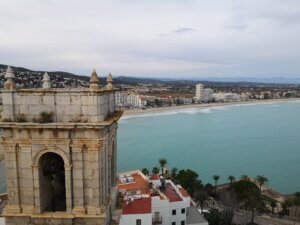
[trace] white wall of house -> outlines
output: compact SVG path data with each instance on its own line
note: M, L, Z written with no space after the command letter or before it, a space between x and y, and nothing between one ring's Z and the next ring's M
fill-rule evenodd
M121 216L119 225L136 225L138 219L141 219L141 225L152 225L152 214L150 213L146 213L148 214L126 214Z
M169 218L169 205L170 207L169 200L167 199L160 199L159 195L154 197L152 197L152 215L153 219L155 216L155 212L159 212L161 217L162 217L162 225L170 225Z
M186 221L186 207L187 209L186 202L184 201L180 201L176 202L170 202L169 221L170 221L169 224L172 225L172 222L176 222L176 225L181 225L181 221ZM173 210L176 210L176 215L173 215ZM181 209L185 209L184 212L185 213L182 213Z

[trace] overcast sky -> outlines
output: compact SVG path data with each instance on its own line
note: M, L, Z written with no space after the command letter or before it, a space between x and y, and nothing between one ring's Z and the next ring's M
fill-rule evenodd
M187 78L198 77L300 77L300 0L137 0L33 0L0 0L0 64L6 64L25 67L30 69L51 71L60 70L84 75L90 74L94 67L102 77L110 72L114 75L165 77L183 77Z

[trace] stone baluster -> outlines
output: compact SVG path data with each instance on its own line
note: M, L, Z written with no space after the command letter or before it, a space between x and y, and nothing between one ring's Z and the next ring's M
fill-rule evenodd
M99 90L100 81L95 69L94 69L90 78L90 90Z
M109 73L107 77L107 81L106 79L107 83L106 88L108 90L113 90L113 79L111 73Z
M7 79L5 83L4 84L4 89L9 90L13 90L17 87L16 86L13 80L15 77L15 76L11 67L9 66L8 65L6 72L4 76L5 79Z
M43 76L42 83L42 85L43 89L47 89L51 88L51 83L50 78L47 72L45 72Z

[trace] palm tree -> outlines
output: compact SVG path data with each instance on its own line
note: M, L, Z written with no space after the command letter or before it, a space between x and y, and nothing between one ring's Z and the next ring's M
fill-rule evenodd
M233 182L237 180L236 179L233 175L229 175L231 176L228 176L228 180L230 181L230 185L232 185Z
M291 200L292 199L286 199L285 201L281 203L282 213L284 215L288 215L289 213L289 209L293 204Z
M258 182L260 188L260 192L262 190L262 186L266 183L268 182L268 178L263 175L259 175L256 177L256 181Z
M300 192L295 192L294 195L294 205L296 206L300 206Z
M158 174L159 172L159 168L157 167L153 167L152 172L154 174Z
M174 180L177 174L178 170L176 167L175 167L171 169L171 178Z
M141 172L146 176L149 175L149 170L147 168L143 168Z
M164 175L164 168L167 163L167 160L164 158L160 158L159 160L160 168L161 166L162 176Z
M217 183L220 178L220 176L218 175L213 175L212 178L214 179L215 183L215 193L216 195Z
M199 208L199 205L201 209L201 213L203 213L203 210L205 202L209 199L209 197L206 192L201 191L197 193L196 192L195 199Z
M272 209L272 214L274 214L274 210L277 206L277 201L276 201L273 199L271 199L269 203Z
M244 174L240 176L240 180L248 180L249 178L250 177L246 174Z

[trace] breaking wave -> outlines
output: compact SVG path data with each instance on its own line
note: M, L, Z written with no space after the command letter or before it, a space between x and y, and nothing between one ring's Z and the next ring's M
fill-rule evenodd
M177 108L162 109L161 111L147 112L142 112L140 115L139 113L130 115L125 115L122 117L120 122L123 122L128 119L135 118L145 118L149 117L166 116L174 115L179 114L187 114L191 115L200 114L208 114L214 112L212 111L220 110L224 111L226 110L230 110L230 108L235 107L247 106L264 105L269 105L272 107L279 107L282 103L288 103L283 101L281 102L257 102L245 103L228 105L214 106L206 106L201 108L199 107L195 107L191 106L191 108L187 108L175 109ZM287 102L296 102L300 103L300 100L294 100L290 101Z

